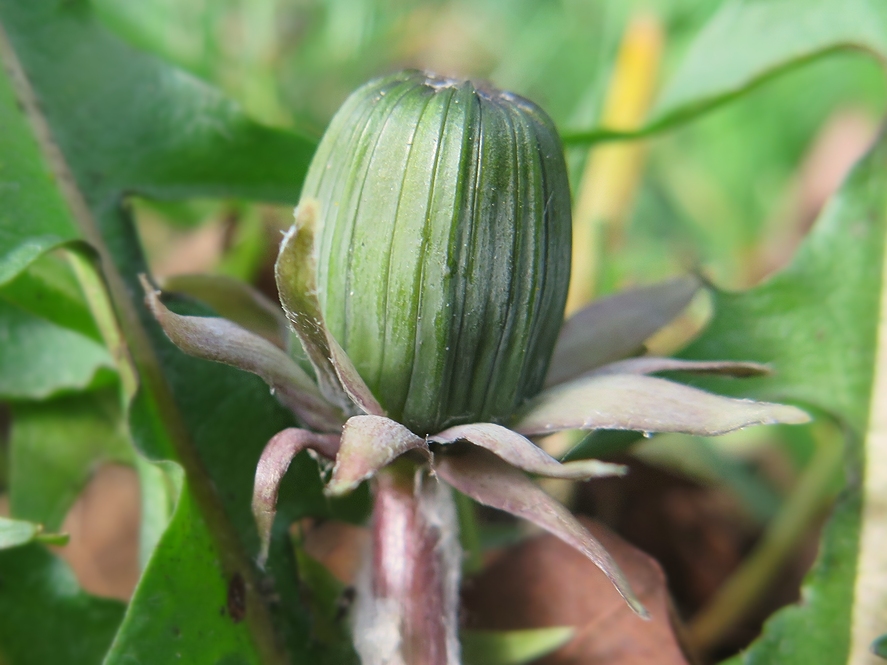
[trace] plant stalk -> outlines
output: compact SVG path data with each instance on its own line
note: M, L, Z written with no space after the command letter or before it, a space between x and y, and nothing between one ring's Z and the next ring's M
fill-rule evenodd
M364 665L460 665L457 629L458 590L461 564L457 516L451 490L419 467L414 473L403 469L388 469L378 474L375 484L370 560L359 585L354 627L355 645Z

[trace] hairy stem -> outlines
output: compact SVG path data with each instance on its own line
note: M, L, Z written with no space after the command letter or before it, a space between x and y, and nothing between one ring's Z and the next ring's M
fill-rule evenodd
M457 614L461 551L459 546L456 512L450 489L420 469L413 473L386 469L376 479L370 562L360 588L355 618L355 644L364 665L459 665Z

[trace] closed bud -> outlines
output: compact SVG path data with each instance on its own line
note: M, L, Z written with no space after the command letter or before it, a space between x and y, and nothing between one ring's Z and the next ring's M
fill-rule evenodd
M327 324L389 416L422 436L462 422L503 422L541 386L562 320L569 277L571 225L569 188L561 145L551 119L534 104L515 95L415 71L407 71L371 82L354 93L336 114L315 155L304 186L303 198L318 201L316 244L318 298Z

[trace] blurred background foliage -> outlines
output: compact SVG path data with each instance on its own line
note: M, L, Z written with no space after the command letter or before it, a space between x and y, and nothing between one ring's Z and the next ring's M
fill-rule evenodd
M139 47L158 54L228 92L256 119L318 138L335 109L353 89L370 78L406 66L422 67L446 74L482 78L535 100L548 111L563 131L587 129L601 124L615 77L617 55L628 25L643 20L661 43L648 57L648 66L620 72L623 79L644 78L638 85L661 88L693 37L722 3L712 0L645 1L409 0L366 2L359 0L146 0L140 3L94 0L101 16L113 29ZM871 139L885 103L884 81L878 64L863 55L841 54L795 71L679 130L648 141L636 175L628 175L627 194L612 213L617 231L607 233L596 296L684 270L700 268L721 287L745 288L786 262L823 202ZM199 236L206 250L197 266L255 280L271 236L260 229L287 225L288 212L207 203L146 208L144 217L182 227L214 222L219 228ZM182 234L156 229L145 244L168 263L159 272L181 271L166 246ZM568 150L576 196L589 150L580 146ZM617 108L607 124L620 124Z

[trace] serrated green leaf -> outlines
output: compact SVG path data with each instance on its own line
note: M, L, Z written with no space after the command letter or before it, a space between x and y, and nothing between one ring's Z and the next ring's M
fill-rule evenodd
M860 557L881 557L884 548L862 549L864 494L863 475L873 462L876 438L867 434L872 398L884 270L884 246L887 223L887 141L882 137L825 209L788 269L747 293L715 292L715 316L704 334L681 355L691 358L729 358L769 362L774 368L773 376L747 379L738 385L717 378L697 381L714 390L811 405L834 416L848 431L846 453L847 485L825 531L818 561L803 585L804 603L781 610L769 620L760 639L731 663L840 664L850 659L854 626L854 586L877 583L858 579Z
M7 665L45 665L49 663L63 663L73 665L95 665L101 661L123 616L125 605L119 601L94 597L82 591L67 564L51 554L41 544L30 545L0 552L0 658Z
M715 316L703 334L680 355L694 359L741 359L769 364L773 370L772 376L746 378L740 382L712 377L692 381L726 394L739 394L812 405L834 415L861 435L867 426L872 385L880 297L887 190L882 186L887 173L887 142L882 138L826 206L812 231L798 251L791 265L762 285L744 293L714 292Z
M258 550L258 536L250 509L254 472L262 447L275 432L291 424L291 417L277 402L260 379L225 366L189 357L167 342L158 327L156 342L166 342L165 348L161 347L161 364L173 380L173 393L193 437L188 440L199 451L207 475L217 487L219 506L210 519L228 521L237 541L226 541L227 566L233 566L238 553L242 553L241 569L244 579L256 574L252 560ZM276 570L274 590L287 601L275 605L279 621L278 626L286 638L291 656L296 662L304 658L309 645L303 606L298 604L297 573L286 553L272 548L269 570ZM309 457L294 461L284 485L289 489L281 495L282 515L327 514L330 509L323 496L316 465ZM137 445L151 457L169 458L175 454L165 422L155 410L149 397L142 392L136 396L131 413L131 428ZM173 644L170 634L164 631L160 615L146 611L140 620L144 630L153 632L166 648ZM186 547L175 556L190 567L189 556L196 553ZM166 532L161 538L161 550L167 536ZM246 660L259 658L255 653ZM220 529L215 523L210 529Z

